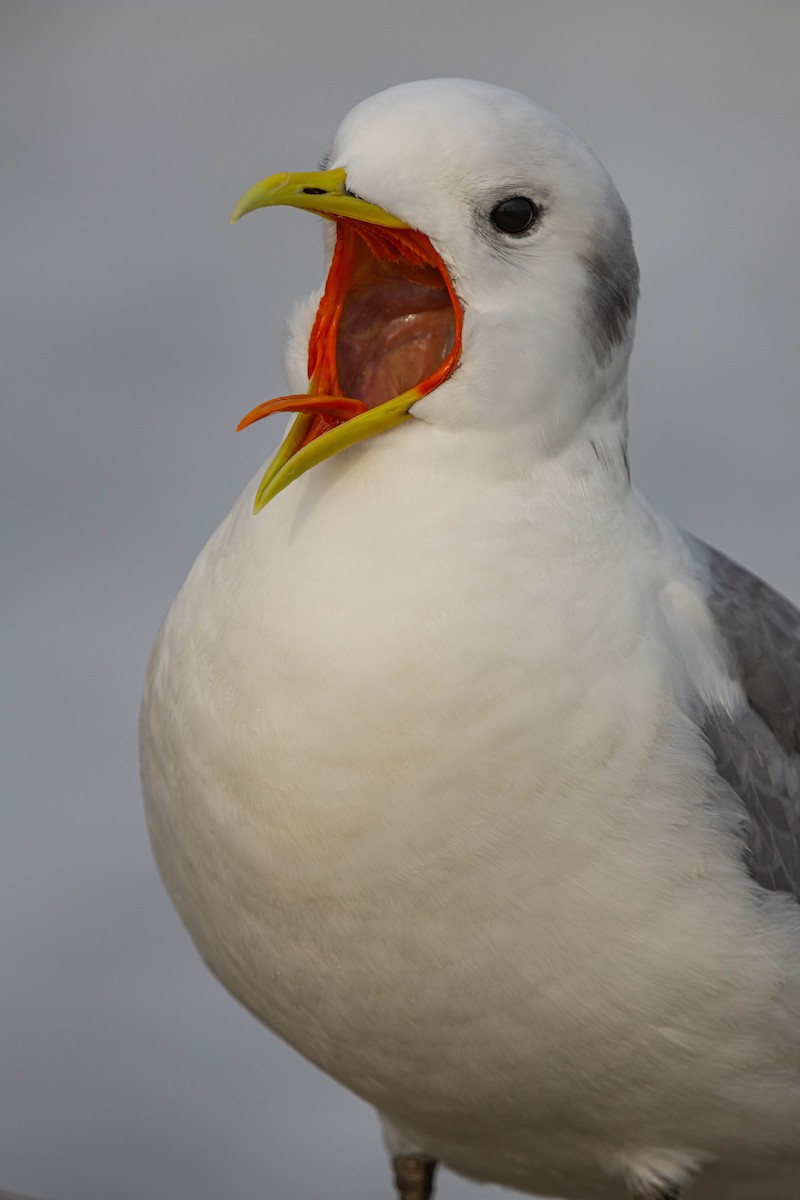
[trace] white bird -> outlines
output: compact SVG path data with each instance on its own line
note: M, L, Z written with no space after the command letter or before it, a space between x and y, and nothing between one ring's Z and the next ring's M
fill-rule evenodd
M432 80L395 87L358 105L339 127L326 170L267 179L245 194L235 213L285 203L328 217L327 285L294 313L286 360L293 396L263 405L251 417L292 409L300 413L264 479L253 481L196 561L161 630L150 663L142 714L142 772L153 849L170 895L208 966L246 1007L313 1062L380 1110L402 1197L429 1197L436 1161L475 1179L572 1200L796 1200L800 1195L800 614L765 584L656 514L630 485L626 444L627 374L639 280L626 210L608 175L584 143L551 114L511 91L465 80Z

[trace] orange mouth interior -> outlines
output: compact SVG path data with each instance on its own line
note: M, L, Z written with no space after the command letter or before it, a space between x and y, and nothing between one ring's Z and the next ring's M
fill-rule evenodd
M339 216L333 258L309 340L308 367L310 382L308 394L278 397L254 408L238 425L239 430L273 413L292 411L308 415L309 422L293 453L347 420L398 396L411 393L411 404L440 385L454 370L461 356L463 313L447 269L428 238L419 231L383 227Z

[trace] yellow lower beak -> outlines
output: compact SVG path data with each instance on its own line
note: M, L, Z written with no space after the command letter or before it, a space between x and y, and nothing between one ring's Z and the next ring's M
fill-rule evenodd
M304 412L298 415L261 481L254 502L254 512L258 513L272 499L297 478L311 468L342 450L411 419L408 411L416 401L422 398L422 392L414 388L376 407L349 419L300 448L313 418Z

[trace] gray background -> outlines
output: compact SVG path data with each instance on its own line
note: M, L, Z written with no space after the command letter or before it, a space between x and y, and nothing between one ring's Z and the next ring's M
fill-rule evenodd
M149 644L192 559L278 434L264 425L234 437L237 417L283 388L278 351L288 302L319 279L319 234L308 216L290 212L258 214L231 231L226 215L242 190L270 171L315 167L341 115L361 97L403 79L453 74L485 78L533 94L584 134L611 171L631 209L643 274L643 298L632 375L632 461L636 479L657 504L798 599L800 570L797 552L800 343L800 154L798 147L800 9L796 3L675 2L384 0L85 3L2 2L0 15L2 157L3 511L4 706L0 1023L0 1186L62 1200L308 1200L390 1196L375 1120L368 1108L310 1067L242 1012L202 967L163 894L148 852L138 793L135 740L138 698ZM440 1184L442 1200L493 1195L449 1176Z

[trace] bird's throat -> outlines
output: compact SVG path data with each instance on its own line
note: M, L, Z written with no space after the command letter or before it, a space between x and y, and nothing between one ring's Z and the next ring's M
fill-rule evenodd
M240 429L272 413L292 411L307 415L292 454L349 419L413 392L411 403L432 391L450 375L460 359L463 312L445 265L428 238L417 230L384 228L345 218L337 220L337 235L331 264L310 337L308 354L309 392L305 395L282 396L257 407L240 422Z

